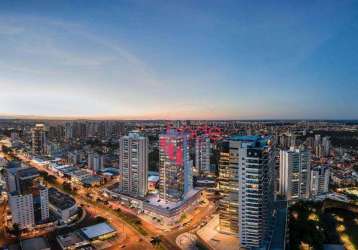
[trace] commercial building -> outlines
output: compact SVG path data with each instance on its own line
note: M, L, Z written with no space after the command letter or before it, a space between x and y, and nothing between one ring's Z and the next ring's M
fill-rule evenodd
M101 223L86 227L82 228L79 230L82 236L84 236L84 238L90 241L99 240L105 240L113 237L116 236L117 233L115 229L107 223L103 222L104 223Z
M151 217L154 220L161 225L167 227L177 227L181 220L182 215L187 212L191 211L196 208L199 204L201 200L202 194L201 190L196 189L192 189L190 192L186 193L182 200L178 202L165 201L161 199L158 194L148 194L145 198L129 196L119 192L116 188L111 190L105 189L106 194L114 199L119 201L122 205L126 205L127 207L136 208L139 212Z
M189 157L189 135L184 133L178 132L172 128L165 134L161 134L159 138L159 164L160 182L159 186L160 194L160 198L169 202L178 202L182 200L185 194L189 192L193 188L192 172L192 168Z
M47 136L47 132L45 128L44 124L36 124L36 126L31 130L32 140L32 154L35 155L42 155L46 154Z
M37 237L35 238L21 240L21 244L16 244L10 245L8 249L11 250L51 250L51 248L46 238L42 237Z
M60 222L67 223L71 222L77 215L78 211L78 206L77 208L76 202L73 198L66 194L61 192L54 188L50 188L48 192L49 194L49 207L52 212L57 216L60 221Z
M120 139L119 154L119 166L121 179L120 180L120 190L124 193L132 196L139 197L143 197L147 194L148 190L148 139L138 133L132 132L128 136L124 136Z
M248 248L265 248L269 241L272 230L272 220L274 192L275 144L271 137L251 136L232 136L223 145L221 151L219 167L219 189L222 196L219 203L219 222L220 228L223 232L235 234L240 240L241 247Z
M309 188L310 184L310 153L308 150L296 149L291 147L290 150L281 150L280 153L279 190L279 194L285 197L288 201L300 199L308 199L310 190Z
M86 178L90 177L91 175L91 173L89 171L81 169L77 169L79 170L72 171L66 174L67 175L71 177L71 182L75 184L82 184L82 181Z
M195 166L197 170L198 170L200 174L206 176L210 174L210 153L211 149L210 138L206 135L199 135L201 136L197 136L195 143Z
M312 167L311 176L311 196L313 197L327 193L329 191L330 171L329 167L327 166L317 166L313 168Z
M86 249L93 249L90 244L90 242L83 237L80 233L76 231L76 232L69 233L57 236L56 239L62 250L67 250Z

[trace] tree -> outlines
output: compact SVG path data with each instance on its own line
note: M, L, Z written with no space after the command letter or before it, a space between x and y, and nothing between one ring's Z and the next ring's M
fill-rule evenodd
M356 164L354 165L353 166L354 171L358 172L358 164Z
M156 247L160 245L161 241L160 236L155 236L157 237L152 237L152 240L150 241L153 246Z
M64 182L62 186L63 186L64 191L71 192L72 192L72 188L70 183L66 182Z
M20 241L21 237L21 231L20 226L16 223L14 224L13 225L13 233L15 236L17 241Z

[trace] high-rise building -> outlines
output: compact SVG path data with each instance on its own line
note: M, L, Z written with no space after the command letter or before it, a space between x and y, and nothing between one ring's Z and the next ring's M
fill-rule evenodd
M239 234L239 169L238 156L239 142L235 141L223 141L218 147L220 151L219 166L219 175L218 182L220 195L219 208L219 223L220 231L225 233L229 233L237 235Z
M331 146L330 137L326 136L322 138L322 149L323 153L322 151L323 156L328 157L330 154L330 150Z
M185 194L189 192L192 188L192 167L190 163L189 148L189 134L181 133L171 128L166 134L161 134L159 138L159 164L160 184L159 182L160 198L164 200L164 201L177 202L182 200Z
M97 172L103 169L104 165L104 159L103 155L100 154L96 152L89 152L88 155L88 168L94 172Z
M248 248L263 248L267 246L272 228L272 219L274 191L275 145L271 137L251 136L234 136L228 139L228 144L221 153L219 171L219 189L222 196L219 207L220 230L235 234L239 237L241 247Z
M120 184L120 188L121 192L137 197L143 197L147 194L148 188L147 180L148 178L148 140L146 137L142 136L137 133L129 133L129 136L124 136L120 139L119 154L119 163L121 179Z
M46 154L47 136L47 132L44 125L42 124L36 124L36 126L31 130L32 138L32 153L35 155L42 155Z
M196 138L195 145L195 166L201 175L206 175L210 174L210 138L206 135L201 135Z
M314 197L318 195L324 194L328 192L329 191L330 171L329 167L327 166L317 166L313 168L312 167L311 176L311 196Z
M21 229L32 227L38 223L44 222L49 218L48 195L48 189L40 183L38 171L34 168L30 167L25 168L19 167L21 168L14 168L8 169L7 174L8 187L12 187L9 191L9 204L12 215L12 224L18 224Z
M258 248L265 247L268 242L272 228L272 218L274 194L274 187L275 149L275 145L271 137L249 136L251 137L239 137L235 139L241 142L239 150L239 200L239 232L240 244L246 248Z
M16 224L18 225L20 229L30 228L35 226L35 217L33 203L33 196L30 194L26 195L10 195L9 198L9 206L11 210L12 220L12 225Z
M279 191L279 195L285 196L288 201L298 199L309 199L310 171L310 151L292 148L289 150L281 150L280 153Z

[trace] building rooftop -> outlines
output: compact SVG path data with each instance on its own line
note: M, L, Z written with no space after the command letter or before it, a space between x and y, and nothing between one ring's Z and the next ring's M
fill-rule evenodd
M73 198L66 194L58 191L58 190L54 188L50 188L48 191L49 202L54 206L62 210L72 207L76 204L75 200Z
M60 235L59 234L56 238L60 245L65 248L70 247L74 245L77 245L88 244L90 243L79 234L75 232L74 232L66 234Z
M59 170L62 172L66 174L69 174L75 171L77 171L80 169L77 167L72 166L69 166L65 167Z
M111 167L107 167L109 168L104 168L104 169L100 171L103 173L111 173L113 175L118 175L119 173L119 169Z
M230 137L229 136L228 140L242 142L251 147L263 147L268 145L268 142L273 138L269 136L249 135L251 136L234 135Z
M103 179L99 176L95 175L94 176L90 176L86 177L80 181L84 184L91 185L95 183L99 182Z
M154 175L150 176L149 175L148 180L150 182L158 182L159 180L159 176L152 176Z
M36 168L32 167L28 167L26 168L20 168L17 170L17 174L19 178L24 178L35 177L39 176L39 172Z
M165 202L164 200L159 198L159 195L148 195L146 198L147 204L149 204L158 208L166 210L171 210L177 208L181 206L188 200L197 194L197 193L201 191L197 189L192 189L183 197L182 201L176 202L168 202L170 201Z
M90 175L90 174L91 173L86 170L78 169L80 170L78 170L71 172L71 175L74 176L78 177Z
M108 224L104 222L98 224L86 227L80 229L81 233L88 239L94 239L101 236L112 233L113 233L117 231Z
M9 250L49 250L51 249L46 239L42 237L38 237L36 238L29 239L23 240L21 242L21 248L18 244L14 244L9 246Z

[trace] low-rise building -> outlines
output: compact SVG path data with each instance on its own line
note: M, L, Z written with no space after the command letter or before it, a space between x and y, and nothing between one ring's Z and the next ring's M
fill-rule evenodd
M75 232L71 233L60 235L57 236L56 239L62 250L67 250L84 249L88 250L93 248L90 244L90 242L83 237L79 232Z
M70 222L77 216L78 212L78 208L76 204L76 202L73 198L66 194L58 191L58 190L54 188L50 188L49 191L49 207L52 212L57 216L60 221L64 223L68 223Z
M90 241L101 240L105 240L113 237L116 236L117 232L114 228L107 223L103 222L104 223L101 223L86 227L82 228L79 230L82 236L86 239Z
M8 249L11 250L51 250L50 246L48 242L45 238L41 237L36 237L38 238L34 238L23 240L21 242L21 246L20 244L16 244L10 245Z

